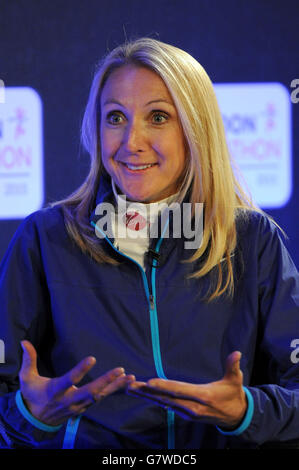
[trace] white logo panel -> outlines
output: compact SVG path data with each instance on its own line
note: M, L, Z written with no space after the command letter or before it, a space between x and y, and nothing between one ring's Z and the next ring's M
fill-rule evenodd
M42 207L44 196L43 171L43 148L42 125L42 102L36 91L28 87L5 87L5 102L0 105L0 219L13 219L22 218Z
M243 84L215 84L214 86L224 122L229 149L233 159L239 168L244 179L240 181L243 186L245 181L245 185L251 194L254 202L265 208L276 208L284 206L289 200L292 190L291 132L291 106L289 93L281 83L245 83Z

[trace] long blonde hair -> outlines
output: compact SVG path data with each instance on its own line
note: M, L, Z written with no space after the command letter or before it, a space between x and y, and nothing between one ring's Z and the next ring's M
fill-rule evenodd
M90 171L82 185L68 197L51 205L61 204L68 233L84 253L88 254L98 262L117 263L101 247L89 221L89 215L94 205L100 177L104 170L101 159L100 126L100 107L99 103L103 87L107 79L116 68L126 65L144 66L158 74L167 86L176 106L188 147L187 167L180 193L181 202L190 188L190 203L204 202L204 232L201 246L187 262L195 262L207 251L207 255L199 270L192 273L191 277L199 278L210 272L213 268L217 269L217 282L209 292L208 301L216 298L225 292L231 296L234 291L234 280L232 258L236 245L236 212L238 208L260 211L242 189L233 172L231 158L227 146L223 123L216 97L211 81L204 69L191 55L178 48L150 38L141 38L116 47L104 58L98 67L93 80L82 124L81 141L91 159Z

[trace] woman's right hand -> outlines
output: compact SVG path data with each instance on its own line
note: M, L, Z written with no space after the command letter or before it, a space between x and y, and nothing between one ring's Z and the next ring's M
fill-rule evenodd
M28 409L33 416L42 422L46 424L55 426L61 424L71 417L81 414L91 405L119 389L125 387L130 382L135 380L134 375L126 375L124 369L120 367L111 370L91 382L78 388L76 386L86 374L96 364L96 359L91 356L85 358L81 361L72 369L62 376L57 378L50 378L40 376L37 369L37 354L33 345L29 341L25 340L21 342L23 350L23 357L21 369L19 374L20 382L20 387L23 399Z

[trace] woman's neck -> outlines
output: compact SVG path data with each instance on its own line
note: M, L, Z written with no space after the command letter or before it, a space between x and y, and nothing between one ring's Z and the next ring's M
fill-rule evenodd
M174 201L178 197L179 193L179 192L176 193L167 197L163 199L158 201L152 202L147 203L138 201L131 200L126 198L126 201L128 204L133 203L143 204L149 207L152 204L158 204L165 203L169 204ZM119 197L121 198L124 196L119 193L118 188L115 183L113 179L111 177L111 182L113 191L115 198L116 202Z

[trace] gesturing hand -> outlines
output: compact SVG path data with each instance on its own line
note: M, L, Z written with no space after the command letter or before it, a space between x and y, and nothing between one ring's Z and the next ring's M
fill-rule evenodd
M224 376L221 380L205 384L193 384L171 380L159 379L150 379L147 383L134 381L127 386L127 393L144 397L164 407L169 407L180 415L186 419L193 419L221 426L232 428L236 427L242 419L245 414L247 407L246 395L242 386L243 380L243 375L240 369L240 364L241 352L235 351L228 356L226 363L226 371Z
M31 414L44 423L50 425L59 425L72 416L80 414L85 411L87 407L100 400L106 396L125 386L130 381L135 380L134 375L125 375L124 369L120 367L110 370L102 376L85 385L78 388L75 384L78 384L86 374L96 363L96 359L91 356L85 358L81 361L72 369L63 376L56 378L49 378L40 376L37 369L37 354L33 345L28 341L21 342L24 351L22 365L19 375L21 392L25 403Z

